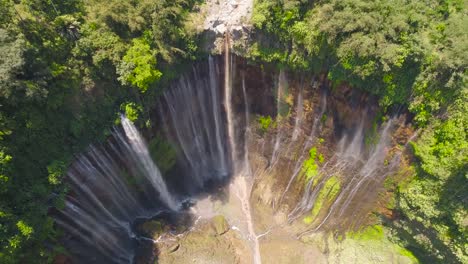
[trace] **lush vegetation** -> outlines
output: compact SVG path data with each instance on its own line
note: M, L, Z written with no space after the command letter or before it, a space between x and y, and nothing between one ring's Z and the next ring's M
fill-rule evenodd
M466 263L468 254L467 196L468 184L468 88L467 84L468 44L468 27L467 2L462 0L398 0L394 1L376 0L321 0L317 1L297 0L256 0L252 21L259 37L250 48L249 55L251 60L274 62L301 71L325 72L335 84L344 82L379 96L383 112L397 108L406 108L414 114L414 122L422 129L419 138L412 146L415 158L413 178L409 183L398 186L396 190L396 207L399 217L386 223L391 226L396 239L423 261L427 263Z
M120 112L125 112L133 121L141 115L147 120L147 112L142 111L160 90L161 84L173 76L174 65L183 61L193 59L197 51L194 37L184 29L184 19L197 0L175 0L97 1L69 0L65 1L45 0L0 0L0 116L0 263L47 263L60 249L57 245L58 234L48 213L49 207L61 206L66 188L62 181L64 173L74 154L84 149L89 143L104 138ZM169 156L166 164L173 162ZM163 144L155 142L152 146Z
M273 125L274 127L274 123L271 117L272 116L260 116L259 115L258 120L260 127L260 131L262 134L266 133L269 128Z
M176 75L175 69L185 61L195 59L198 53L196 36L184 24L189 11L200 0L87 0L0 0L0 161L0 263L47 263L61 248L57 246L58 233L48 212L51 207L61 207L66 190L63 175L74 154L80 152L91 142L104 139L121 111L132 120L142 120L141 124L148 126L148 108L167 81ZM272 62L300 71L325 72L335 84L345 82L379 96L382 109L389 111L396 106L407 109L414 114L414 122L421 128L418 140L412 145L416 159L413 165L414 177L395 188L395 210L399 216L386 222L399 242L421 259L429 263L441 262L456 263L467 262L468 228L467 198L468 182L468 98L467 75L468 53L468 27L467 4L465 0L318 0L255 0L253 18L257 39L249 49L248 57L254 61ZM163 141L156 139L149 144L154 158L169 168L174 162L174 151ZM304 172L312 178L324 157L313 151ZM320 195L319 204L326 203L340 186L333 176L326 184L328 192ZM276 123L268 116L258 118L263 133ZM154 150L163 148L169 155L161 156ZM321 206L317 205L312 214L318 214Z
M313 223L316 218L320 212L322 208L327 207L325 206L330 206L338 195L341 188L341 184L339 178L334 175L329 178L324 182L314 203L314 205L311 211L304 219L304 223L309 224ZM318 182L318 180L313 182L315 186Z
M309 151L309 155L308 159L305 160L302 167L302 171L305 177L306 181L308 181L313 178L317 176L319 171L318 170L317 156L317 149L316 147L312 147ZM323 156L320 156L322 159L323 160Z

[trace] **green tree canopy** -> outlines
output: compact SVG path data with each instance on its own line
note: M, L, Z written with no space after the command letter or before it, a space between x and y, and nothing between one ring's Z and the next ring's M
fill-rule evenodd
M149 86L161 77L162 73L156 69L156 55L154 51L152 51L150 45L143 39L134 39L132 42L132 46L128 49L118 69L120 75L119 80L125 85L130 84L135 86L140 89L141 92L145 93Z

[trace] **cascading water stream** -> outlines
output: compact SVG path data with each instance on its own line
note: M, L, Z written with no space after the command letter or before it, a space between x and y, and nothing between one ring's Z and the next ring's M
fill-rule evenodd
M365 191L375 189L378 183L382 182L388 175L394 172L399 161L399 153L385 166L385 159L388 154L388 147L391 128L395 121L394 117L384 124L379 134L379 140L376 146L372 148L369 154L365 156L362 151L364 148L363 144L364 140L362 122L348 146L335 155L336 159L331 161L323 166L317 177L321 177L318 184L313 187L312 184L316 179L311 179L307 185L302 200L289 216L292 220L313 209L318 196L326 182L334 175L339 175L344 186L330 206L327 213L313 229L303 232L302 235L319 230L332 219L333 221L340 220L340 225L349 222L350 225L357 220L352 217L360 208L350 204L360 204L356 201L357 193L361 193L360 197L365 196ZM327 168L327 164L334 164L331 168Z
M245 80L245 73L243 73L242 76L242 86L244 102L245 120L244 144L244 151L243 170L245 175L247 175L251 176L252 174L250 165L249 160L248 137L250 132L249 124L250 124L249 114L250 114L248 98L247 97L246 87Z
M227 168L226 164L225 155L221 139L221 127L220 123L221 123L220 111L218 102L220 101L219 98L217 86L218 81L217 80L217 72L216 72L212 56L210 54L209 59L209 72L210 80L211 96L213 108L213 114L215 122L216 144L220 158L221 164L221 168L227 175Z
M123 129L115 129L108 146L95 147L91 146L88 152L78 157L71 166L67 174L67 178L71 186L70 194L65 203L65 207L58 212L55 218L57 224L74 236L75 240L80 241L91 250L97 250L98 260L87 259L87 262L110 263L131 263L133 259L133 244L132 240L135 236L130 227L136 218L148 218L156 214L165 207L171 210L177 210L179 206L170 193L157 167L152 160L144 140L132 122L122 115L121 122ZM88 254L82 258L91 258L91 254ZM135 186L131 185L128 181L135 182ZM76 255L80 255L79 251Z
M382 130L380 134L380 139L378 143L372 151L370 156L362 168L359 173L362 176L356 182L352 182L347 186L353 186L351 190L344 200L345 201L339 212L339 216L341 217L355 196L357 191L360 189L364 182L368 181L370 177L376 177L380 178L386 176L386 173L382 173L378 170L384 165L384 160L387 154L386 147L388 144L389 136L389 132L394 122L394 119L390 119L386 124ZM390 161L390 164L386 167L393 167L394 163ZM392 171L390 168L386 171Z
M304 109L303 111L303 84L301 84L299 93L298 93L296 110L295 123L293 132L292 137L292 141L296 141L298 137L300 132L300 128L302 123L303 113Z
M274 147L270 163L270 166L273 167L277 161L278 159L278 152L283 135L282 134L282 130L279 124L280 124L282 117L285 105L283 101L286 91L288 88L288 84L286 75L284 70L282 69L281 69L278 75L277 98L276 97L277 103L277 113L276 117L277 131L275 140Z
M235 135L234 128L234 119L232 107L232 93L231 66L230 53L230 49L229 30L226 34L225 45L225 55L224 53L225 59L224 64L225 68L224 75L225 80L224 85L224 94L225 96L224 101L226 114L227 118L228 134L229 143L230 143L231 156L233 163L233 172L235 176L237 168L236 160L237 158L237 148Z
M240 162L237 159L237 144L234 129L235 124L232 106L232 81L231 77L232 65L229 54L230 55L229 30L226 35L225 46L225 74L225 109L227 117L227 123L229 135L229 140L231 148L231 153L233 168L233 175L234 179L230 185L231 189L235 193L241 204L241 208L245 215L245 219L247 223L247 229L249 234L248 238L253 244L253 256L255 264L262 264L259 243L254 227L250 204L250 194L252 185L248 183L248 178L251 178L250 170L248 166L248 156L247 152L245 153L244 160ZM242 86L245 106L247 111L247 97L245 89L245 84L243 81ZM246 113L246 126L248 126L248 111ZM243 167L242 169L237 167L242 163ZM243 144L247 144L247 139L246 137ZM247 147L244 147L244 151L247 151Z
M295 79L288 80L285 70L264 79L265 89L250 77L249 66L237 67L230 52L230 43L227 35L224 56L208 58L207 62L199 64L173 82L157 101L155 122L157 130L148 131L169 145L175 154L175 165L167 173L168 187L153 160L144 140L132 122L125 117L121 118L122 129L115 129L108 143L103 146L91 146L88 152L78 157L68 172L67 178L72 188L64 208L57 214L56 223L70 234L70 243L81 243L85 249L74 253L90 263L129 263L134 259L135 244L145 240L158 246L163 240L136 236L133 232L140 232L139 218L150 219L165 210L179 210L180 206L171 191L191 201L200 199L192 209L198 217L190 231L202 227L198 221L222 214L231 226L247 243L248 256L253 258L252 262L258 264L262 262L259 239L269 234L282 235L292 230L278 230L319 208L308 228L301 235L316 231L358 226L352 218L354 212L364 215L368 208L360 209L361 201L376 193L385 178L396 170L401 155L389 151L396 119L391 119L381 125L373 147L365 144L367 122L365 113L370 111L352 107L353 111L362 111L362 121L343 122L334 112L342 106L327 88L319 88L302 80L299 86ZM326 158L319 163L316 157L318 173L311 179L304 177L304 163L308 158L312 147L316 147ZM273 114L276 106L276 126L256 135L259 125L252 116ZM337 179L340 188L335 196L324 202L319 199L331 179ZM264 205L277 214L268 227L262 223L255 227L253 210L259 208L254 217L265 217ZM229 199L221 199L207 192L224 188ZM101 257L91 261L84 256L89 248L97 251ZM295 98L295 111L282 111L291 103L289 98ZM272 94L268 88L276 81L277 90ZM333 119L324 122L325 112ZM272 145L262 149L265 140ZM296 94L289 94L288 85ZM347 107L344 117L351 112ZM263 233L257 236L256 228ZM263 256L266 263L269 256ZM339 130L333 131L335 124Z
M142 137L133 124L129 119L122 115L121 117L122 125L125 131L125 133L130 142L130 146L133 150L133 152L129 152L136 155L135 159L139 161L145 173L147 174L146 177L152 185L155 190L157 190L162 200L170 209L175 211L178 209L176 203L173 198L170 194L159 170L151 158L148 150L147 146Z
M285 189L281 195L279 201L280 205L283 200L285 195L286 195L297 176L299 175L302 170L303 163L306 158L306 154L310 148L311 148L315 138L319 121L324 114L326 110L327 106L327 102L326 95L322 93L319 109L319 114L314 117L314 119L310 134L307 139L302 150L300 155L297 161L294 166L293 173L291 176Z
M191 73L183 75L173 86L167 89L158 103L160 116L166 136L178 152L179 165L185 170L185 174L189 176L190 183L186 183L193 189L198 190L203 188L207 182L215 180L221 181L226 180L230 172L230 155L226 153L229 148L226 143L225 126L225 121L222 116L219 92L220 85L214 59L210 57L206 68L207 74L203 74L204 67L195 67Z

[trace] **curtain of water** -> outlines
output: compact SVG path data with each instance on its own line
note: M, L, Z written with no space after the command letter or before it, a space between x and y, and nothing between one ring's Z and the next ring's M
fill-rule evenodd
M281 69L278 75L277 98L276 97L277 103L277 113L276 117L277 131L274 146L273 153L269 164L273 167L278 160L278 152L281 142L283 136L281 126L280 126L282 119L287 113L283 113L285 112L286 103L284 101L286 92L288 88L288 82L285 71Z
M232 62L230 54L230 48L229 31L226 35L225 42L224 65L225 66L224 77L225 78L224 83L224 104L226 113L228 130L228 137L230 146L231 154L231 158L233 162L233 173L235 174L237 171L237 164L236 160L238 156L237 155L237 147L235 133L234 115L233 111L232 102L232 81L231 76L232 66Z
M71 190L64 207L58 213L56 217L56 223L73 236L72 240L80 241L89 250L96 250L99 257L95 259L96 263L131 263L133 259L133 247L132 240L134 236L130 227L135 218L142 217L149 217L156 214L165 207L171 210L177 210L178 206L176 200L171 195L157 167L151 159L144 140L132 122L122 115L121 121L123 129L116 128L108 145L99 147L91 146L87 152L79 156L69 169L66 179L70 182ZM88 262L93 262L91 253L84 255Z
M304 233L316 231L328 224L338 227L343 226L353 226L358 224L359 218L355 217L366 209L361 208L362 199L367 199L369 195L375 195L379 184L390 174L395 172L399 163L400 152L396 154L387 161L392 129L395 124L396 118L392 118L383 125L378 135L378 143L367 152L363 151L365 147L362 122L351 141L347 146L335 153L334 157L322 167L320 173L314 178L310 179L307 185L302 199L294 210L290 213L290 219L294 219L305 213L309 212L316 206L323 206L323 204L317 205L316 202L319 195L328 180L332 177L338 177L340 182L341 188L337 196L332 200L330 205L318 210L327 210L323 218L317 218L316 223L314 228Z
M216 69L216 63L215 58L210 57L207 64L194 68L192 72L184 75L172 86L167 89L158 103L160 107L160 118L163 122L163 126L167 137L177 149L179 153L178 157L185 170L185 174L189 175L190 185L200 189L210 180L225 180L230 173L230 156L226 154L228 148L226 143L225 126L226 121L222 115L219 90L220 86ZM204 70L207 65L207 71Z
M65 205L56 218L56 222L82 243L94 248L110 263L127 263L132 261L133 253L131 223L138 217L151 217L163 208L177 210L179 206L166 185L157 167L152 160L144 140L131 121L122 116L122 129L115 129L112 138L106 146L90 147L88 152L78 157L69 170L67 176L71 186L71 191ZM209 57L207 64L202 64L183 76L165 91L157 103L160 113L159 119L168 139L177 150L178 166L191 181L187 183L201 190L209 181L226 179L233 174L251 175L249 160L249 134L253 133L249 125L249 88L243 73L241 82L246 125L243 135L236 126L236 114L233 108L233 96L233 64L229 49L229 40L226 40L224 59L224 83L220 82L217 58ZM321 166L318 175L307 181L304 191L297 204L289 213L289 219L293 221L313 210L320 193L330 178L337 177L341 186L337 195L322 208L310 231L315 231L329 224L353 224L353 214L366 210L359 207L359 202L389 175L397 169L399 154L386 161L392 132L396 119L390 119L379 129L377 145L367 150L365 145L364 121L354 131L346 131L336 146L336 154ZM279 207L303 171L303 165L322 130L322 117L327 110L327 95L321 90L320 101L316 102L312 116L306 110L307 90L301 86L296 98L296 115L282 119L283 100L289 86L286 74L282 69L278 76L276 130L273 135L269 173L279 168L289 175L285 188L277 198ZM255 253L255 263L261 263L258 238L255 234L250 205L250 183L246 177L237 177L233 182L233 187L239 194ZM292 122L292 133L283 133L282 122ZM242 147L237 141L236 134L244 138ZM293 158L290 151L295 153Z
M295 114L296 112L295 119L295 123L293 132L292 137L292 141L296 141L298 137L301 130L301 127L303 115L303 83L301 83L300 89L297 98L297 102L296 109Z

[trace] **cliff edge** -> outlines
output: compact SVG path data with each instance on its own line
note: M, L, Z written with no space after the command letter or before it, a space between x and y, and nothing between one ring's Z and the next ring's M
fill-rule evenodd
M225 35L228 34L231 41L231 47L235 53L242 53L246 46L249 40L249 35L252 28L250 21L253 10L253 0L207 0L200 8L198 15L202 14L202 16L192 20L196 29L196 30L202 34L205 40L203 47L204 50L214 54L221 54L224 49L224 43Z

